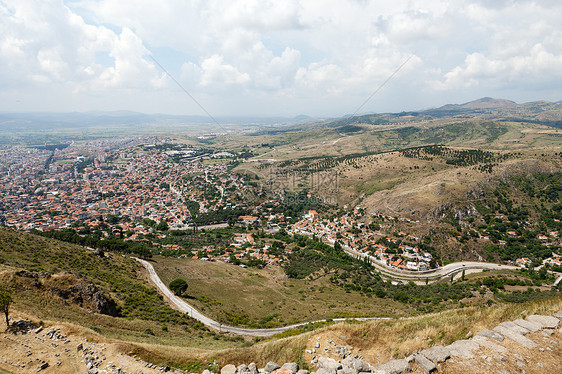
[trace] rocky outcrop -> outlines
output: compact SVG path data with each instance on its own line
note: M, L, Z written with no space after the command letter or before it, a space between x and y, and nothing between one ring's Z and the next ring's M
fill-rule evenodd
M102 292L92 283L83 281L70 287L65 290L60 290L64 298L72 299L72 302L79 304L84 307L91 309L101 314L113 316L118 316L118 311L117 306L114 300L107 296Z
M50 291L60 297L72 303L77 304L84 308L92 310L98 313L117 317L118 313L117 305L115 301L98 289L97 286L90 282L86 281L80 281L80 282L67 287L56 285L50 288Z
M80 306L98 313L113 316L118 316L118 310L116 302L109 296L98 288L96 285L82 278L80 274L72 273L65 273L53 275L42 272L35 272L24 270L14 272L14 275L26 281L26 283L35 288L44 290L52 293L71 303L80 305Z
M459 221L469 217L472 217L480 215L480 214L474 205L470 204L469 205L462 207L461 207L454 209L454 216L455 220Z

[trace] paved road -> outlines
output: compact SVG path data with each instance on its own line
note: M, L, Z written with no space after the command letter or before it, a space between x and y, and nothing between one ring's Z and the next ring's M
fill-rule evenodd
M485 269L494 270L514 270L519 269L519 267L492 263L480 262L457 262L449 264L439 268L426 271L421 271L417 272L411 271L404 271L391 268L381 263L379 260L372 256L355 251L348 247L344 247L345 252L354 257L362 259L368 258L377 271L386 276L400 280L428 280L436 281L460 272L464 270L472 270L476 269L481 270Z
M498 270L511 270L518 269L518 267L491 263L479 262L462 262L452 263L437 269L421 272L402 271L385 266L375 257L357 252L348 247L344 247L345 251L352 256L361 259L368 258L374 267L384 276L399 280L410 281L430 280L434 282L465 270L483 269ZM308 322L278 328L262 329L254 329L234 327L222 324L204 315L187 302L173 294L162 281L150 263L142 259L134 258L139 262L147 269L153 282L178 310L188 314L193 318L198 320L208 327L218 331L243 335L264 337L271 336L296 327L308 324ZM355 318L355 320L363 321L386 318ZM345 321L347 318L338 318L333 321ZM324 322L325 320L313 321L316 322ZM557 280L559 283L562 277Z
M310 322L301 323L283 327L266 329L254 329L233 327L222 324L204 315L182 299L178 297L169 290L167 286L163 283L151 264L143 259L134 258L139 262L147 269L153 282L158 288L170 301L173 305L181 311L188 314L193 318L198 320L208 327L221 332L233 333L239 335L243 335L261 337L266 337L274 335L296 327L308 324ZM374 317L372 318L354 318L355 320L362 321L380 319L390 319ZM347 318L335 318L334 321L338 322L347 320ZM318 320L310 323L319 322L325 322L325 320Z
M562 275L560 275L556 280L553 285L553 286L557 286L562 280Z

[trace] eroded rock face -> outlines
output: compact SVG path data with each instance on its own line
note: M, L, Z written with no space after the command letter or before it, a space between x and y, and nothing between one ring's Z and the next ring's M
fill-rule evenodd
M117 306L114 300L107 296L96 287L93 283L85 282L81 282L67 289L71 297L73 297L75 301L80 303L84 306L88 306L95 311L102 314L113 316L117 316L118 314Z
M22 270L15 273L17 277L30 279L32 281L26 283L38 289L42 289L60 297L65 300L98 313L113 316L118 316L118 309L115 301L101 290L93 283L83 279L79 274L65 273L55 275L51 275L47 273Z
M468 217L472 217L480 215L477 209L471 204L469 204L469 205L455 209L454 214L455 219L459 221Z

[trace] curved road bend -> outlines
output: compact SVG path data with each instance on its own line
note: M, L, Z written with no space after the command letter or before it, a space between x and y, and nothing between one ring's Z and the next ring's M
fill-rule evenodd
M560 275L556 280L553 285L553 286L557 286L562 280L562 275Z
M320 322L325 322L325 320L301 323L277 328L263 329L258 329L240 328L222 324L204 315L182 299L172 293L162 281L150 263L138 258L134 258L139 262L148 270L151 279L160 291L169 299L172 304L182 312L187 313L193 318L201 322L205 325L220 332L225 332L242 335L261 337L268 337L309 323ZM382 319L389 319L391 318L374 317L369 318L336 318L332 320L337 322L353 319L358 321L362 321Z
M504 265L492 263L480 262L457 262L446 265L437 269L421 272L416 272L412 271L408 272L404 271L398 271L382 264L379 260L372 256L362 253L360 253L347 247L343 247L345 252L354 257L362 259L368 258L376 269L384 275L392 277L401 280L420 280L441 278L441 279L464 270L482 270L486 269L493 270L515 270L520 268L516 266Z

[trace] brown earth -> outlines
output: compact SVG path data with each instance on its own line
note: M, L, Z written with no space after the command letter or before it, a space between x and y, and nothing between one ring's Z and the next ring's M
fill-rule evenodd
M138 373L160 373L160 369L147 367L145 362L124 354L124 344L106 342L101 337L88 334L89 338L85 337L82 329L71 324L46 324L41 331L36 333L37 330L30 330L24 333L15 333L6 332L0 333L0 374L13 373L28 373L35 372L63 374L84 373L88 370L87 365L88 357L94 358L99 364L98 369L100 373L116 373L118 368L125 372ZM54 330L59 331L52 335L47 333ZM21 316L15 316L16 321Z

